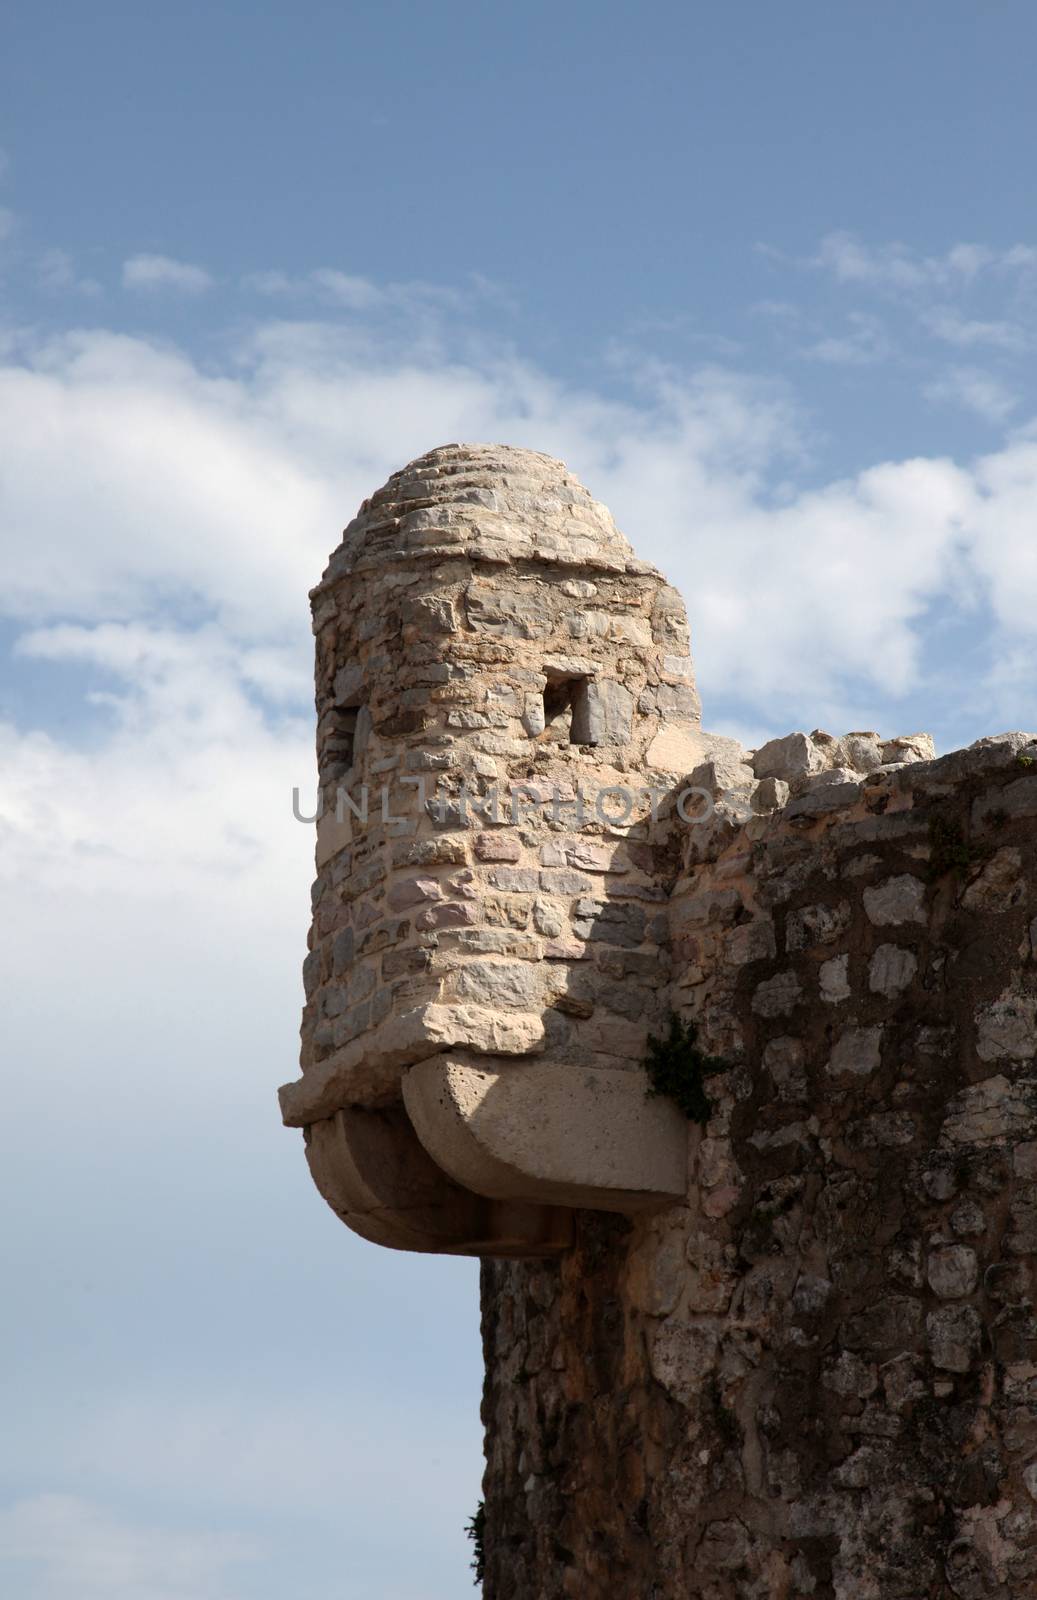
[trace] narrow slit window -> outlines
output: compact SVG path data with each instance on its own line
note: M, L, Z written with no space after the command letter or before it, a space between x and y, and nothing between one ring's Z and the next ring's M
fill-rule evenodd
M355 759L357 726L361 708L357 706L347 707L334 707L331 716L331 723L325 748L328 757L338 776L352 768Z
M598 741L591 736L590 713L589 680L583 676L549 681L544 692L544 710L545 736L556 743L594 744Z

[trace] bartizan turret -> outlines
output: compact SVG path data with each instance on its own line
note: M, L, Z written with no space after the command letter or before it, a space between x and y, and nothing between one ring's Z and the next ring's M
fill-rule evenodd
M282 1092L286 1121L307 1127L308 1155L318 1187L351 1226L384 1244L485 1254L553 1250L568 1237L567 1206L630 1210L669 1204L687 1189L687 1122L665 1099L646 1100L641 1069L648 1029L663 1024L669 967L665 880L672 867L653 846L652 809L704 750L683 601L652 567L637 559L608 514L557 461L527 451L450 445L414 462L363 505L313 595L317 653L318 754L322 801L301 1081Z

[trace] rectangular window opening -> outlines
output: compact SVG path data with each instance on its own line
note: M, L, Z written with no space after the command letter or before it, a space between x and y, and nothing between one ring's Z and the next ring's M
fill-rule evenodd
M330 725L325 745L325 751L330 764L334 768L333 776L340 776L352 768L355 759L357 723L361 708L357 706L347 707L337 707L332 708Z
M590 709L589 679L581 676L548 681L544 691L544 717L546 738L554 742L587 745L597 744L597 740L592 737Z

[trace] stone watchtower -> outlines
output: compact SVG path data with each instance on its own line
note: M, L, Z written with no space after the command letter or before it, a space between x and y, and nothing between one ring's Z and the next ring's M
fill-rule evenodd
M363 1237L395 1248L482 1256L487 1435L485 1593L492 1600L854 1600L1031 1598L1037 1591L1037 967L1037 742L1009 734L936 761L926 736L795 734L752 752L701 730L682 601L559 462L506 447L447 446L412 463L362 506L313 594L321 792L301 1079L281 1091L285 1122L304 1129L312 1177L332 1208ZM646 1094L649 1035L659 1040L672 1097Z

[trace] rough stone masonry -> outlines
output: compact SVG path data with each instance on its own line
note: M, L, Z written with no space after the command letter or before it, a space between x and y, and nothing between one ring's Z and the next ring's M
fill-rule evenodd
M361 507L313 594L321 798L300 1081L281 1091L285 1122L305 1130L307 1157L321 1194L356 1232L396 1248L480 1255L486 1364L485 1595L492 1600L918 1600L1037 1596L1037 889L1037 739L1008 733L936 760L927 736L793 734L753 752L701 730L683 602L559 462L521 449L450 445L414 461ZM714 1059L704 1125L646 1091L645 1051L675 1015L697 1026L697 1044Z

